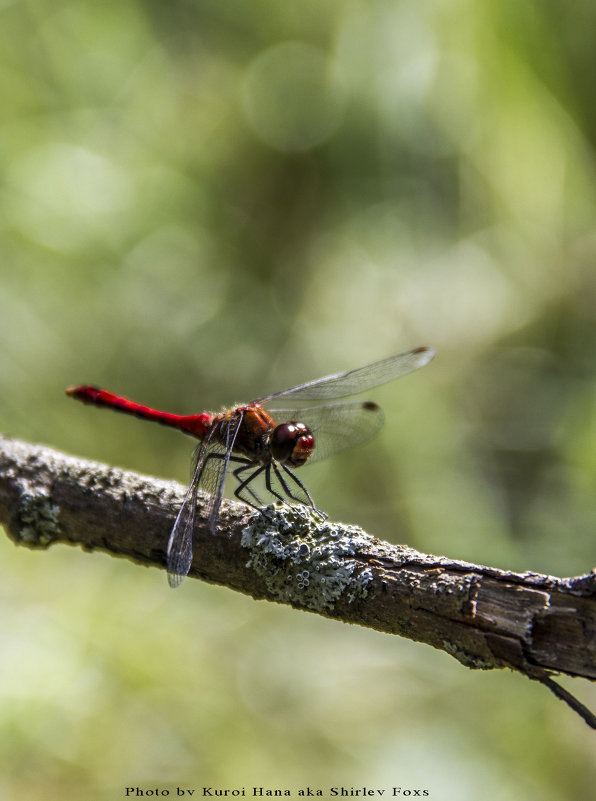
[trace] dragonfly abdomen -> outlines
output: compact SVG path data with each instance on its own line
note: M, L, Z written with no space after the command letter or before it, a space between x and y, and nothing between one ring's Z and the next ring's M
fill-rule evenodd
M65 390L67 394L85 403L100 407L104 407L152 421L171 427L177 428L198 438L203 438L213 420L213 416L207 413L203 413L196 415L178 415L159 411L90 385L82 385Z

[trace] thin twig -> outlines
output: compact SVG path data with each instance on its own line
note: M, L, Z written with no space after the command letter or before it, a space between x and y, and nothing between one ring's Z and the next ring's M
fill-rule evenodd
M536 677L536 680L539 681L551 690L555 696L569 705L571 709L575 711L592 729L596 729L596 716L591 711L569 692L550 678L546 673L543 677Z

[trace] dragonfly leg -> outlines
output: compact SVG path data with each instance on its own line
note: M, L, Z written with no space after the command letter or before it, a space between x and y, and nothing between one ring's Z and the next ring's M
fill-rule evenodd
M259 508L252 501L248 500L241 494L245 490L260 504L260 502L258 498L252 490L248 488L248 484L267 468L264 464L255 469L235 490L234 493L238 499L254 508ZM247 469L255 465L251 462L247 462L233 473L239 480L238 472L242 473Z
M281 464L282 469L292 478L295 483L302 491L307 498L314 512L324 520L327 518L327 514L317 508L312 497L303 483L287 465ZM276 473L281 481L283 479L276 468ZM296 500L297 500L294 495L288 491L288 495ZM284 486L286 486L285 482L282 482Z
M285 479L281 473L277 464L274 461L271 466L287 497L288 497L300 504L303 504L303 499L299 498L293 494L288 485ZM305 494L314 509L314 504L311 497L305 490Z
M262 503L256 494L247 484L247 482L242 481L241 474L254 467L254 463L249 461L245 461L235 457L233 461L237 461L241 462L241 466L234 470L233 474L238 481L240 485L235 491L235 495L244 502L247 502L238 494L241 490L245 490L252 498L257 506L260 507ZM256 473L248 477L248 484L253 479ZM254 505L250 501L248 505Z
M266 466L265 477L266 488L271 494L283 503L286 503L286 499L274 489L271 483L271 469L272 467L282 486L282 488L288 496L296 500L291 494L285 482L278 473L275 462L273 462Z
M258 509L262 504L259 498L251 489L245 486L261 471L260 469L255 472L235 490L235 495L243 502ZM241 481L240 474L245 471L254 467L254 462L237 456L230 456L228 461L240 464L240 467L231 472L240 483ZM225 453L214 452L207 454L199 474L199 481L202 476L207 466L208 460L223 460L227 457ZM238 494L245 488L255 502L255 504Z

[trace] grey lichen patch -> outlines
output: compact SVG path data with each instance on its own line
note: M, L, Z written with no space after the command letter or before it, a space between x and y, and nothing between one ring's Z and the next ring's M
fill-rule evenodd
M373 581L372 571L353 558L360 547L370 544L372 538L357 527L323 521L311 510L302 506L275 505L266 508L252 519L251 524L243 530L241 544L251 552L247 567L252 568L264 581L273 598L281 602L291 603L317 611L332 610L337 600L344 595L350 603L367 595L367 585Z
M18 512L18 520L16 530L16 538L18 542L32 548L46 548L54 541L60 537L59 512L59 507L51 502L49 492L44 488L31 486L24 483L19 499Z

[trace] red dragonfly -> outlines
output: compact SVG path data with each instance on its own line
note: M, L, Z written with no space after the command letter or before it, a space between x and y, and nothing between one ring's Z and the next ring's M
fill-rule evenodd
M294 501L311 507L322 516L307 489L294 470L308 462L312 463L363 443L377 433L384 421L383 413L376 403L367 400L292 406L294 402L325 401L357 394L426 365L436 353L429 347L419 347L360 368L318 379L218 413L205 412L194 415L180 415L159 411L89 385L83 385L67 389L67 394L85 403L106 407L178 429L201 440L193 452L191 482L171 532L167 548L168 581L171 587L177 587L189 572L193 555L193 537L198 489L205 489L209 494L203 510L212 532L216 532L226 473L231 462L237 466L231 471L240 484L235 490L235 497L257 509L262 505L251 484L262 473L267 491L281 502Z

